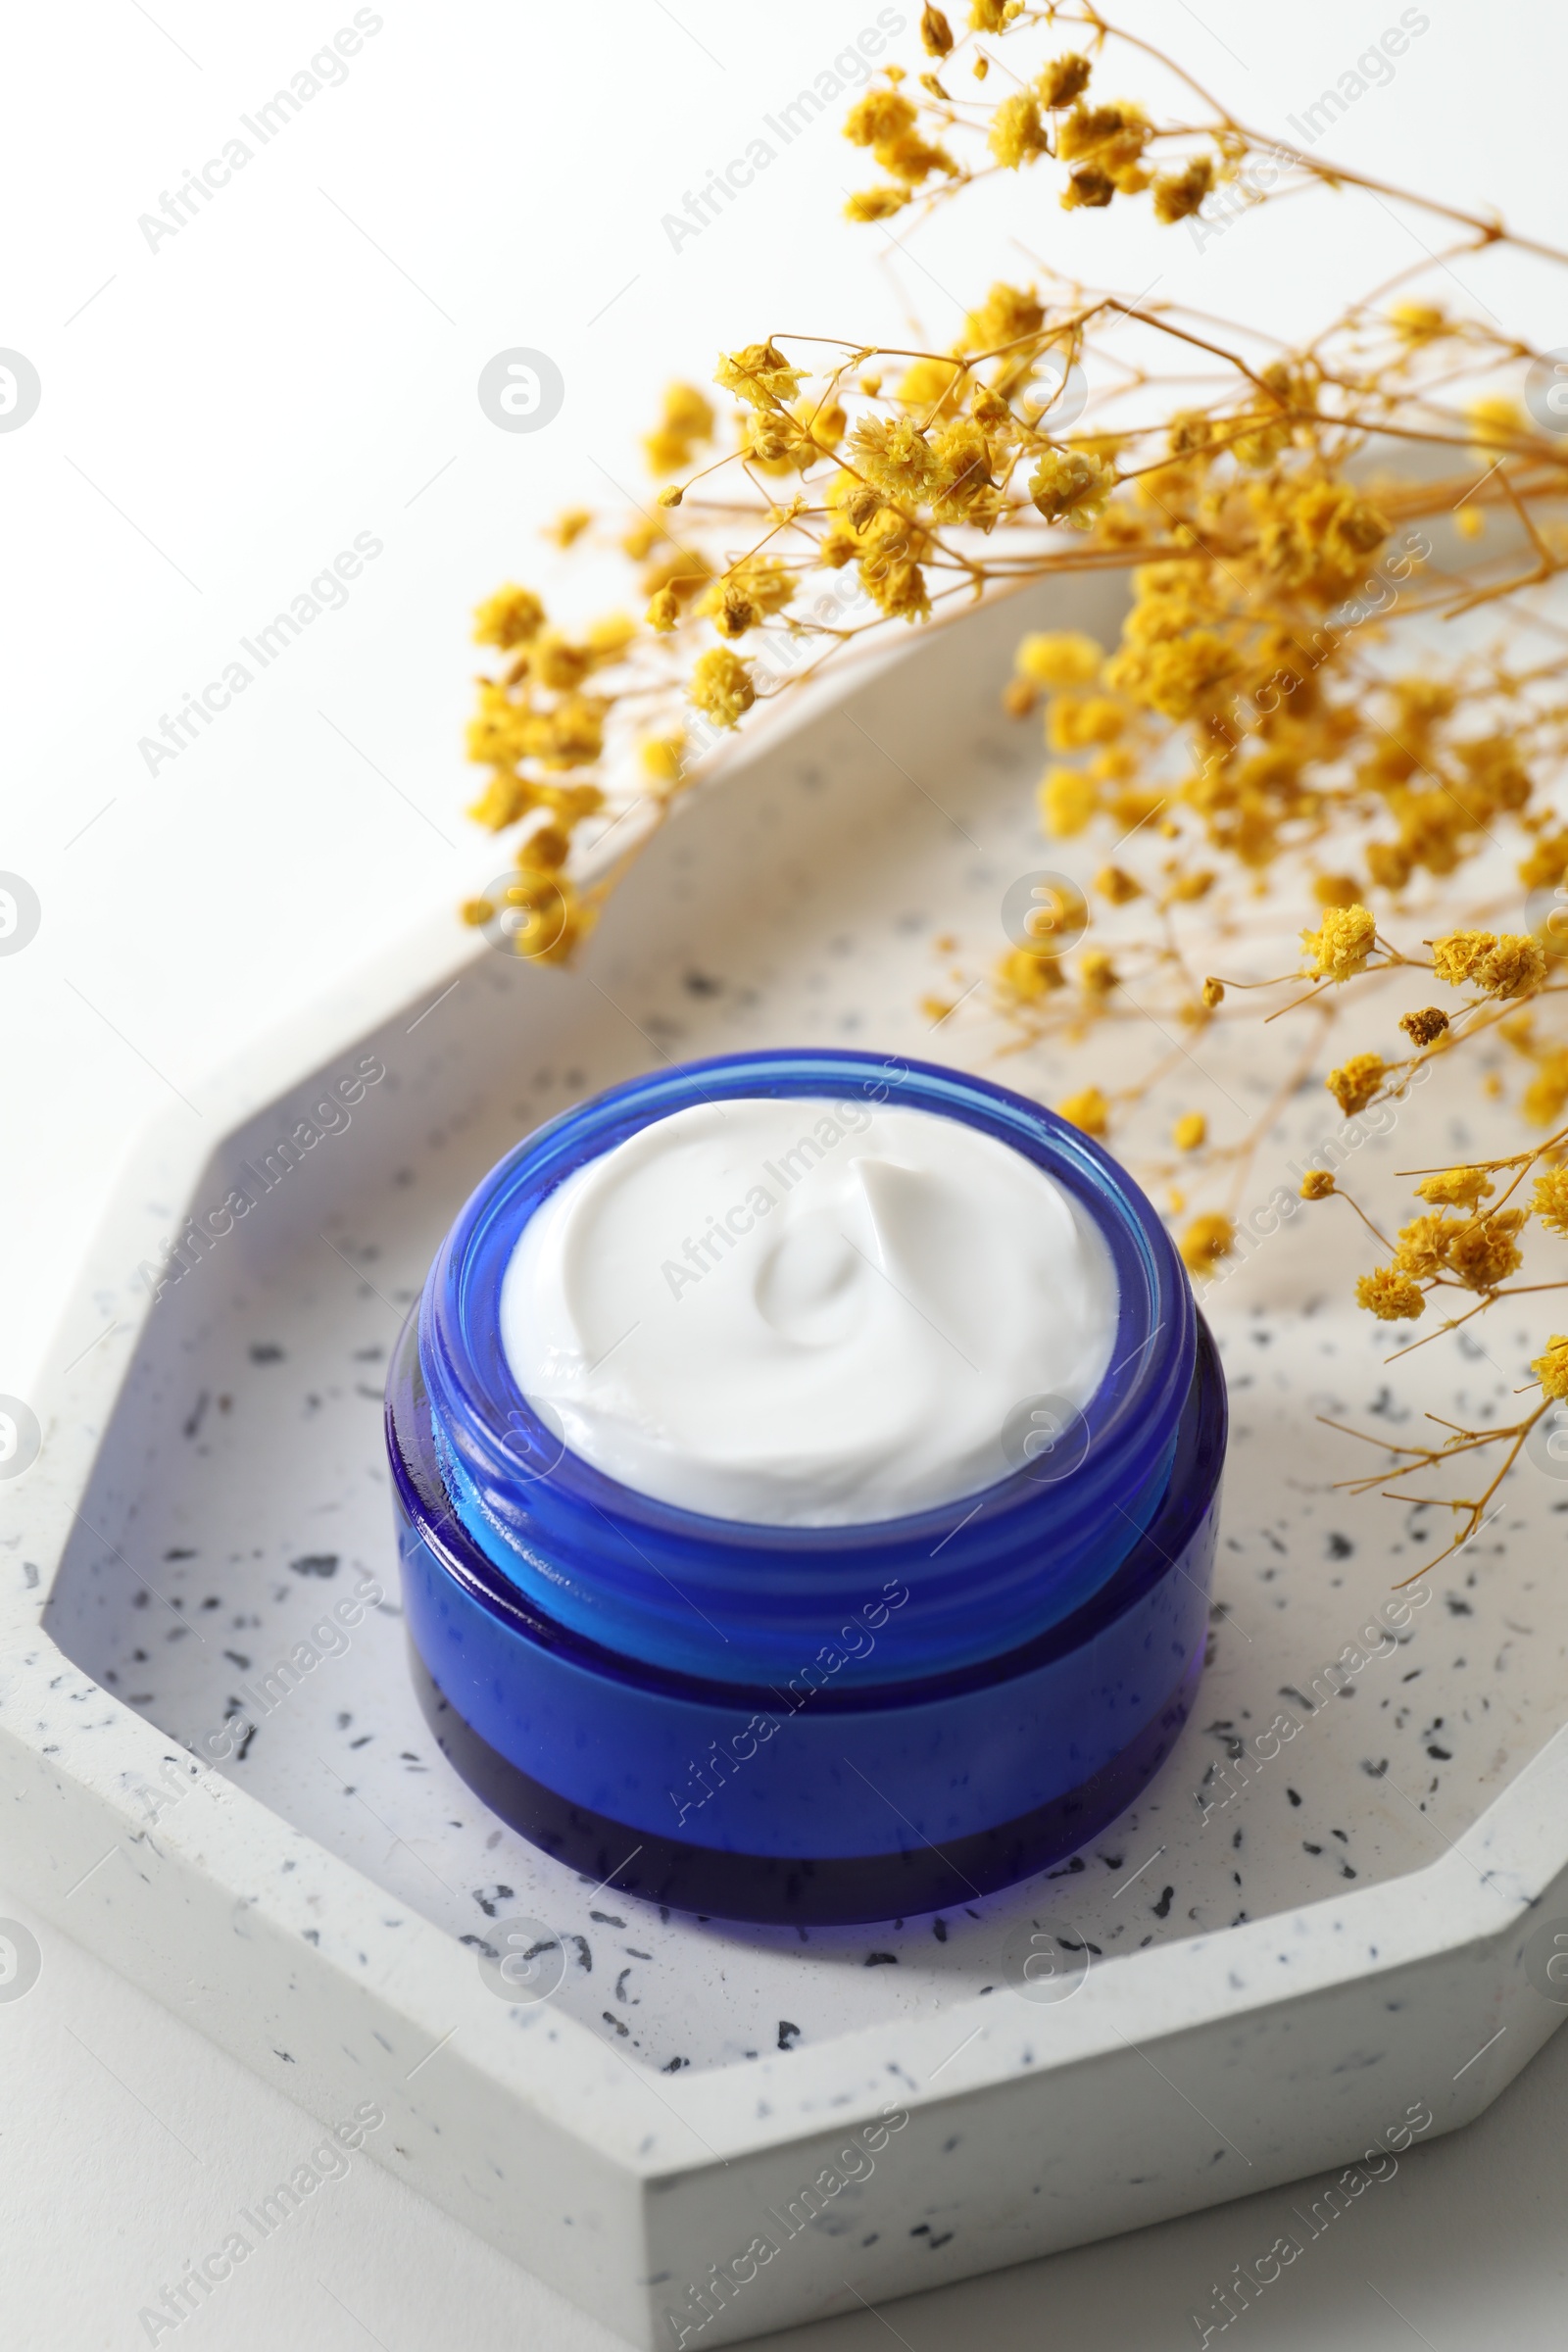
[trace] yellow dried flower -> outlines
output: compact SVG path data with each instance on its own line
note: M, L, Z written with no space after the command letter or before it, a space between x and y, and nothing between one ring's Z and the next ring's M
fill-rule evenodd
M766 410L741 413L736 417L738 447L744 459L762 471L777 475L788 474L810 463L815 453L793 411Z
M1064 522L1077 529L1089 529L1106 504L1115 485L1114 470L1098 458L1080 451L1051 448L1042 453L1029 483L1029 496L1049 522Z
M1494 948L1480 958L1469 978L1491 997L1506 1000L1530 994L1544 985L1547 976L1546 960L1541 945L1531 935L1501 935Z
M1123 628L1124 643L1135 648L1180 638L1217 618L1223 609L1212 581L1190 564L1160 563L1141 565L1133 574L1135 603Z
M859 421L850 438L850 455L856 465L883 493L919 503L928 496L937 472L935 456L925 436L909 417L872 417Z
M1050 769L1038 789L1038 801L1043 826L1048 833L1058 838L1069 838L1083 832L1098 811L1098 796L1094 784L1080 770L1064 766Z
M611 665L621 659L636 636L636 625L626 614L617 612L606 615L591 624L587 633L587 647L595 668Z
M604 746L605 704L595 698L566 694L551 710L536 714L527 749L548 768L561 769L591 765L601 757Z
M1196 1275L1204 1276L1211 1274L1220 1259L1230 1254L1234 1249L1235 1231L1233 1222L1228 1216L1215 1212L1199 1216L1189 1224L1179 1241L1180 1253L1189 1270Z
M1533 1212L1546 1230L1561 1238L1568 1239L1568 1169L1558 1168L1537 1178L1534 1185L1532 1206Z
M1568 831L1548 830L1534 843L1527 857L1517 867L1518 878L1529 889L1554 889L1568 878Z
M1499 811L1515 811L1527 806L1533 791L1532 779L1519 755L1516 743L1506 736L1494 734L1464 742L1454 747L1466 772L1463 783L1453 793L1463 813L1480 827Z
M1442 514L1472 535L1515 501L1543 569L1568 560L1568 522L1553 510L1549 441L1508 397L1530 355L1519 335L1405 301L1380 324L1359 307L1251 371L1235 358L1241 329L1213 330L1219 380L1193 391L1190 355L1162 370L1152 356L1179 323L1157 302L1143 320L1135 373L1158 395L1119 431L1073 429L1045 370L1099 368L1115 312L1054 270L1042 288L992 286L950 352L811 339L804 371L770 339L726 353L711 387L668 386L646 443L660 504L609 529L572 508L547 533L563 549L586 535L628 554L648 618L553 628L533 592L507 586L477 615L496 674L479 680L467 746L483 780L474 815L508 838L514 876L464 910L488 925L525 915L518 952L558 958L592 919L565 880L583 817L602 805L607 736L618 798L626 749L651 833L719 727L883 617L918 618L1057 574L1131 573L1131 607L1109 657L1082 631L1040 631L1020 645L1004 707L1044 714L1049 771L1038 788L1042 821L1060 836L1138 833L1136 871L1100 858L1098 941L1125 927L1159 1029L1213 1022L1226 993L1172 934L1203 932L1203 956L1272 923L1273 891L1311 894L1301 963L1322 1018L1342 1004L1329 987L1403 957L1379 940L1368 901L1380 890L1439 906L1435 976L1462 993L1450 1017L1430 1004L1400 1017L1401 1060L1340 1046L1326 1085L1349 1118L1473 1040L1489 1115L1471 1148L1489 1157L1422 1177L1393 1262L1356 1285L1360 1304L1391 1323L1421 1315L1428 1287L1468 1288L1478 1309L1511 1289L1528 1218L1568 1242L1568 1146L1509 1154L1488 1030L1522 1055L1523 1115L1568 1134L1568 1033L1553 1021L1551 938L1474 930L1514 821L1524 889L1547 897L1568 875L1568 826L1543 789L1562 733L1560 679L1522 643L1532 580L1501 559L1459 601L1499 600L1515 636L1467 633L1444 662L1385 663L1381 647L1446 591L1431 575ZM1136 105L1093 101L1088 53L1044 60L1043 47L980 109L954 104L947 65L916 81L893 66L851 92L850 140L876 157L878 186L850 201L852 216L892 220L922 186L936 197L1054 151L1062 204L1095 209L1142 190L1157 224L1199 218L1253 159L1234 126L1200 132L1180 102L1153 125ZM993 1005L1029 1046L1056 1033L1081 1055L1067 1111L1102 1136L1125 1100L1149 1106L1162 1058L1128 1042L1142 1075L1082 1042L1119 1009L1116 950L1086 944L1087 903L1064 959L1033 933L991 967ZM1445 411L1470 445L1460 483L1433 488L1399 453ZM692 546L677 546L675 514L712 440L715 408L735 412L712 496L693 490ZM970 21L988 35L1065 22L1038 0L971 0ZM1196 1281L1240 1242L1217 1216L1181 1235ZM916 9L927 65L952 57L961 21L948 6ZM1202 1113L1168 1113L1167 1157L1214 1152ZM711 622L679 669L654 642L695 616ZM681 669L705 723L662 734ZM1320 158L1298 155L1291 184L1335 181ZM1314 1167L1299 1181L1303 1200L1333 1197L1334 1173ZM1200 1205L1175 1191L1166 1211L1179 1234ZM755 667L735 657L758 632L775 649ZM961 989L944 983L927 1012L945 1018ZM1559 1391L1568 1398L1568 1338L1555 1336ZM1106 34L1092 7L1070 29Z
M551 524L545 527L543 534L564 550L571 547L593 521L591 511L581 508L569 508L562 512Z
M1568 1397L1568 1335L1551 1335L1542 1355L1531 1360L1530 1369L1537 1375L1546 1400L1558 1401Z
M1039 687L1050 689L1076 687L1091 684L1098 678L1104 651L1094 638L1080 631L1027 634L1020 642L1014 658L1017 674Z
M1005 169L1016 170L1025 162L1046 151L1048 145L1037 101L1032 93L1026 90L1017 92L1003 101L993 117L988 143L997 162Z
M924 575L918 564L906 555L895 552L901 543L895 540L890 546L870 551L860 562L858 576L885 616L912 622L928 616L930 606Z
M1197 627L1151 642L1126 644L1104 668L1105 682L1143 706L1178 721L1190 719L1211 707L1219 693L1235 675L1239 661L1233 647L1215 631ZM1133 630L1138 614L1129 619L1124 635Z
M1358 905L1346 908L1326 908L1318 931L1302 930L1300 937L1310 962L1308 976L1340 984L1364 968L1377 939L1375 917L1363 906Z
M1033 290L1015 287L1002 280L993 283L983 304L966 317L962 345L966 350L982 352L997 351L1035 335L1044 323L1044 307Z
M1091 63L1080 54L1067 53L1052 62L1039 76L1036 84L1042 105L1049 111L1059 111L1071 105L1086 89L1091 77Z
M517 847L516 861L519 868L554 873L564 863L570 849L569 835L558 824L548 821L533 829Z
M1492 1180L1482 1168L1465 1166L1446 1169L1427 1178L1414 1188L1419 1197L1436 1205L1474 1209L1482 1200L1490 1197L1494 1188Z
M845 217L854 222L861 224L879 221L891 218L906 207L909 200L909 189L893 185L884 185L851 193L844 207Z
M937 440L933 454L935 489L933 512L940 520L970 514L985 493L994 487L989 445L985 434L973 418L960 416L945 427Z
M1358 1278L1355 1288L1355 1302L1381 1320L1392 1321L1413 1320L1424 1312L1425 1298L1416 1282L1392 1267L1383 1267Z
M906 559L916 562L930 546L929 536L922 527L891 506L879 509L863 526L865 553L893 562Z
M744 635L763 618L760 607L752 600L739 585L728 582L715 582L705 594L698 607L699 612L711 617L720 636L732 641Z
M603 806L605 795L597 786L587 784L569 785L545 784L540 786L538 794L539 805L551 810L565 825L572 826L585 817L594 813Z
M740 563L724 577L714 580L701 596L695 609L699 614L711 617L721 635L733 641L790 603L795 592L795 578L776 558L761 556Z
M1205 154L1194 158L1180 172L1155 177L1152 184L1152 202L1156 220L1165 224L1172 224L1199 210L1214 184L1214 165L1212 157Z
M532 642L544 625L546 614L542 602L533 592L510 583L498 591L476 609L473 638L474 643L493 645L504 651Z
M1488 451L1510 444L1527 432L1526 418L1518 403L1510 397L1493 395L1480 398L1469 404L1466 412L1472 445Z
M871 89L855 104L844 123L844 136L854 144L863 147L874 147L894 141L907 132L915 123L918 115L913 104L897 91L886 89Z
M998 976L1006 990L1024 1003L1037 1002L1048 995L1065 988L1067 979L1058 956L1034 952L1027 948L1017 948L1002 958L998 968Z
M1431 1007L1413 1011L1401 1017L1398 1025L1417 1047L1423 1049L1433 1044L1446 1032L1449 1026L1449 1016L1439 1008Z
M1179 457L1206 449L1214 440L1217 428L1214 419L1202 411L1178 411L1172 419L1167 437L1168 447L1172 454Z
M532 673L543 687L556 692L568 692L587 676L592 665L592 657L588 646L570 641L559 630L551 629L542 632L535 642L531 664Z
M1090 763L1088 772L1097 781L1125 785L1137 771L1136 755L1123 744L1100 750ZM1165 802L1166 795L1156 792L1147 794L1134 790L1119 794L1113 806L1113 811L1129 828L1144 820ZM1136 801L1139 805L1133 814L1124 816L1123 811Z
M1257 521L1260 559L1282 585L1300 589L1321 605L1333 603L1359 582L1368 557L1380 547L1390 531L1386 517L1345 482L1317 479L1302 485L1295 477L1250 483L1248 496Z
M1117 184L1108 172L1094 165L1084 165L1073 170L1059 199L1062 209L1103 209L1113 201Z
M697 552L666 543L654 556L643 571L640 583L644 594L651 596L666 584L683 600L693 597L712 575L707 560Z
M1063 161L1071 162L1088 157L1102 161L1108 156L1115 165L1141 153L1152 130L1138 107L1125 103L1090 108L1076 105L1058 132L1057 151Z
M1522 1255L1514 1236L1527 1220L1528 1211L1508 1208L1489 1215L1484 1213L1449 1233L1444 1258L1448 1271L1465 1286L1482 1293L1493 1291L1518 1269Z
M538 787L506 770L496 770L488 780L478 799L468 807L466 813L476 822L493 832L499 832L516 821L538 803Z
M502 893L502 903L522 919L508 927L507 941L513 954L529 961L564 962L577 942L591 926L592 915L579 899L572 884L562 875L541 870L522 874ZM491 913L478 918L477 909L485 901L469 902L475 912L471 919L488 920L502 908L491 906Z
M666 386L663 396L662 420L666 428L692 441L706 441L712 435L715 412L703 390L684 381L672 381Z
M697 387L674 381L665 387L659 426L643 440L650 468L656 475L681 471L692 462L695 444L711 438L714 412L706 397ZM661 503L678 503L678 498Z
M1451 331L1446 313L1440 306L1406 300L1392 306L1389 316L1400 336L1411 345L1421 345L1435 340Z
M1474 985L1491 997L1505 999L1526 995L1543 986L1546 977L1546 962L1540 944L1528 934L1495 934L1475 930L1459 930L1433 942L1435 975L1451 986Z
M696 662L689 691L692 704L715 724L724 728L734 728L756 699L750 666L722 645L705 652Z
M1409 880L1412 864L1410 855L1400 845L1375 842L1368 845L1367 859L1370 878L1379 887L1394 892L1401 891Z
M893 140L877 145L874 151L877 162L897 179L911 187L917 185L933 172L954 172L957 168L946 150L927 141L916 132L907 132Z
M1399 1271L1414 1279L1433 1280L1446 1271L1459 1273L1460 1280L1468 1280L1455 1263L1455 1252L1465 1248L1472 1267L1479 1260L1490 1267L1497 1253L1489 1242L1484 1227L1473 1219L1451 1219L1440 1214L1426 1214L1412 1220L1398 1230L1396 1262ZM1512 1245L1508 1227L1504 1224L1501 1236L1504 1256ZM1523 1215L1508 1214L1518 1223Z
M1532 1124L1549 1127L1555 1125L1568 1105L1568 1051L1559 1050L1542 1056L1537 1076L1525 1091L1521 1103L1522 1114Z
M1166 796L1157 790L1133 788L1115 793L1108 801L1109 813L1124 833L1134 832L1155 815L1166 804ZM1088 773L1097 780L1115 754L1106 752L1091 763ZM1160 825L1160 833L1170 836L1173 828L1166 822Z
M713 379L716 384L755 409L764 410L775 405L786 405L796 397L806 372L789 365L771 342L747 346L735 353L722 355Z
M1108 1131L1110 1103L1100 1088L1091 1086L1066 1098L1055 1106L1060 1116L1089 1136L1102 1139Z
M1368 1103L1382 1082L1386 1069L1382 1056L1375 1053L1365 1053L1351 1057L1344 1066L1332 1070L1325 1083L1346 1115L1353 1115Z
M1049 748L1059 751L1084 749L1116 741L1124 733L1128 714L1118 703L1105 696L1083 697L1059 692L1049 706L1046 721L1046 735Z
M920 35L923 47L928 55L938 58L947 57L954 45L954 37L949 21L942 11L929 4L923 8L920 23Z
M952 172L956 167L944 151L926 142L916 130L917 111L912 102L891 87L868 90L853 107L844 126L845 136L855 145L871 148L879 166L906 184L917 184L935 170Z
M901 403L924 413L924 421L928 424L939 417L956 414L961 406L965 376L965 365L959 358L940 359L928 356L915 360L906 371L899 384L896 396Z
M643 772L652 784L666 788L675 784L681 779L685 739L679 735L645 738L639 749L639 759Z

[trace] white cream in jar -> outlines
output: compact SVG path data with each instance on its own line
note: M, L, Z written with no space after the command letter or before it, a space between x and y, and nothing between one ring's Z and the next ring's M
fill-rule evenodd
M690 1511L761 1525L833 1526L900 1517L975 1494L1009 1474L1002 1433L1022 1400L1045 1395L1086 1407L1108 1368L1117 1323L1117 1275L1104 1238L1064 1188L1022 1153L970 1124L926 1110L792 1096L727 1099L663 1116L575 1171L547 1198L525 1226L503 1278L499 1327L510 1369L530 1402L551 1408L571 1450L621 1484Z

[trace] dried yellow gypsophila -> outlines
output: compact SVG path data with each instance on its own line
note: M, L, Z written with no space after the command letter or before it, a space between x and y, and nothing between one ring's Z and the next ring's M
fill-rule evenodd
M1001 1019L1007 1044L1098 1058L1105 1025L1149 1039L1149 1076L1104 1088L1067 1077L1067 1113L1096 1136L1174 1138L1199 1207L1181 1244L1207 1273L1269 1122L1220 1111L1198 1141L1159 1072L1177 1038L1277 1012L1301 1083L1324 1082L1347 1116L1402 1098L1413 1074L1451 1089L1480 1054L1490 1057L1472 1165L1425 1173L1389 1263L1359 1278L1359 1303L1384 1322L1414 1319L1434 1290L1453 1290L1466 1316L1525 1294L1509 1286L1529 1230L1568 1239L1567 913L1512 909L1495 859L1513 859L1521 892L1568 895L1568 696L1559 665L1519 630L1524 605L1568 564L1568 446L1531 413L1529 337L1480 303L1456 310L1444 272L1368 301L1348 290L1342 318L1263 353L1246 323L1197 322L1206 384L1195 379L1195 323L1165 301L1159 241L1173 234L1203 250L1243 205L1267 212L1279 195L1372 192L1356 171L1306 151L1290 160L1194 81L1168 113L1105 91L1108 52L1142 66L1148 48L1097 15L1065 55L1059 23L1013 0L971 0L964 28L935 6L920 13L914 76L891 61L848 99L847 137L881 175L848 207L861 221L939 210L987 177L999 196L1053 189L1088 240L1110 208L1150 249L1139 301L1053 273L977 279L957 341L837 342L747 325L706 390L679 381L648 399L645 455L662 488L619 532L643 621L553 626L533 589L505 587L480 610L475 636L493 655L469 734L481 825L518 834L519 874L559 888L563 952L583 935L623 858L597 882L572 881L594 827L640 797L656 825L764 688L770 699L893 624L921 626L1034 581L1055 580L1065 625L1090 575L1120 572L1130 594L1116 644L1077 625L1024 628L1003 708L1018 721L1046 707L1039 824L1097 879L1091 931L1069 962L1023 946L995 950L991 990L943 987L943 1020ZM1457 995L1361 1034L1354 1014L1400 967ZM1480 607L1492 625L1484 648L1410 652L1408 623ZM1505 222L1405 190L1405 200L1487 255L1511 245ZM1305 928L1295 973L1248 950L1262 907ZM616 536L576 508L549 534L562 554ZM1477 535L1474 575L1456 573L1435 535L1450 524ZM1507 1463L1518 1428L1468 1435ZM1458 1542L1479 1525L1472 1496L1454 1503ZM1324 1168L1302 1181L1308 1200L1337 1189ZM966 43L975 82L948 94Z

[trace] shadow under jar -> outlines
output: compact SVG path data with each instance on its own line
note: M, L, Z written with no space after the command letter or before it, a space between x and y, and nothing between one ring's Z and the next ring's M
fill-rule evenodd
M826 1050L732 1054L637 1079L571 1109L525 1139L480 1185L450 1231L398 1346L388 1384L386 1422L416 1687L440 1747L496 1814L563 1864L630 1895L736 1921L846 1923L906 1916L976 1898L1071 1854L1128 1806L1164 1760L1191 1706L1203 1655L1227 1417L1223 1376L1179 1258L1150 1202L1109 1156L1049 1110L994 1085L936 1065ZM697 1104L767 1098L899 1105L969 1124L1034 1161L1103 1238L1116 1273L1116 1328L1105 1373L1079 1412L1022 1397L1003 1443L1013 1469L984 1490L909 1515L836 1525L767 1525L703 1515L624 1485L564 1446L556 1410L522 1393L502 1341L502 1281L529 1218L571 1174L654 1123Z

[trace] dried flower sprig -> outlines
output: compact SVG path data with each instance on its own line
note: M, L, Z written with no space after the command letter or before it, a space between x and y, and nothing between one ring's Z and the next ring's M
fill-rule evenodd
M608 828L635 849L748 715L900 621L931 627L1047 577L1128 574L1130 605L1113 648L1080 631L1024 635L1005 706L1019 725L1042 719L1048 760L1038 808L1047 837L1105 841L1094 901L1138 911L1135 933L1072 950L1032 935L1000 958L989 991L1015 1052L1124 1022L1159 1038L1151 1066L1119 1090L1087 1083L1057 1106L1091 1134L1108 1135L1216 1022L1310 1015L1299 1054L1246 1135L1214 1142L1196 1110L1176 1120L1180 1215L1191 1186L1215 1188L1178 1237L1194 1273L1211 1274L1232 1251L1239 1191L1260 1140L1362 992L1418 975L1421 1001L1399 1018L1410 1053L1348 1052L1324 1081L1347 1118L1402 1096L1414 1080L1500 1038L1533 1066L1519 1108L1547 1141L1424 1177L1421 1211L1357 1285L1358 1303L1385 1322L1413 1322L1441 1291L1469 1298L1446 1331L1544 1284L1516 1285L1526 1226L1568 1239L1568 1038L1537 1020L1565 989L1550 929L1485 927L1509 835L1521 888L1568 902L1568 831L1545 792L1568 747L1561 634L1536 593L1568 564L1568 441L1521 408L1514 390L1544 356L1491 317L1461 317L1407 290L1428 261L1365 295L1295 349L1163 302L1064 281L1040 262L1029 283L995 282L947 349L857 344L777 329L723 356L712 379L728 411L691 384L671 385L644 447L659 492L608 530L635 570L641 622L613 613L576 635L552 626L537 596L509 586L481 608L476 636L503 660L481 682L469 752L489 772L473 815L517 839L514 902L552 919L517 934L522 953L570 954L627 861L605 862ZM927 6L917 80L894 64L853 105L845 134L884 175L848 206L860 223L949 203L981 179L1046 172L1068 211L1146 203L1150 234L1216 235L1237 211L1314 190L1361 189L1449 222L1457 238L1434 263L1509 244L1558 266L1568 257L1481 217L1285 148L1250 128L1159 52L1085 8L973 0L966 29ZM1307 893L1315 909L1296 970L1264 979L1211 972L1243 944L1261 891ZM1536 1364L1543 1404L1513 1429L1454 1432L1394 1476L1498 1446L1504 1475L1540 1415L1568 1391L1568 1342L1550 1338ZM1181 83L1184 107L1169 121L1098 85L1113 43ZM1485 612L1494 638L1463 630L1453 654L1390 656L1395 633ZM552 530L562 547L600 545L607 527L572 509ZM1452 1504L1468 1542L1496 1490ZM1002 96L954 95L963 61L983 90L997 71ZM1308 1200L1342 1194L1332 1169L1302 1188ZM580 885L581 850L598 845L594 881Z

